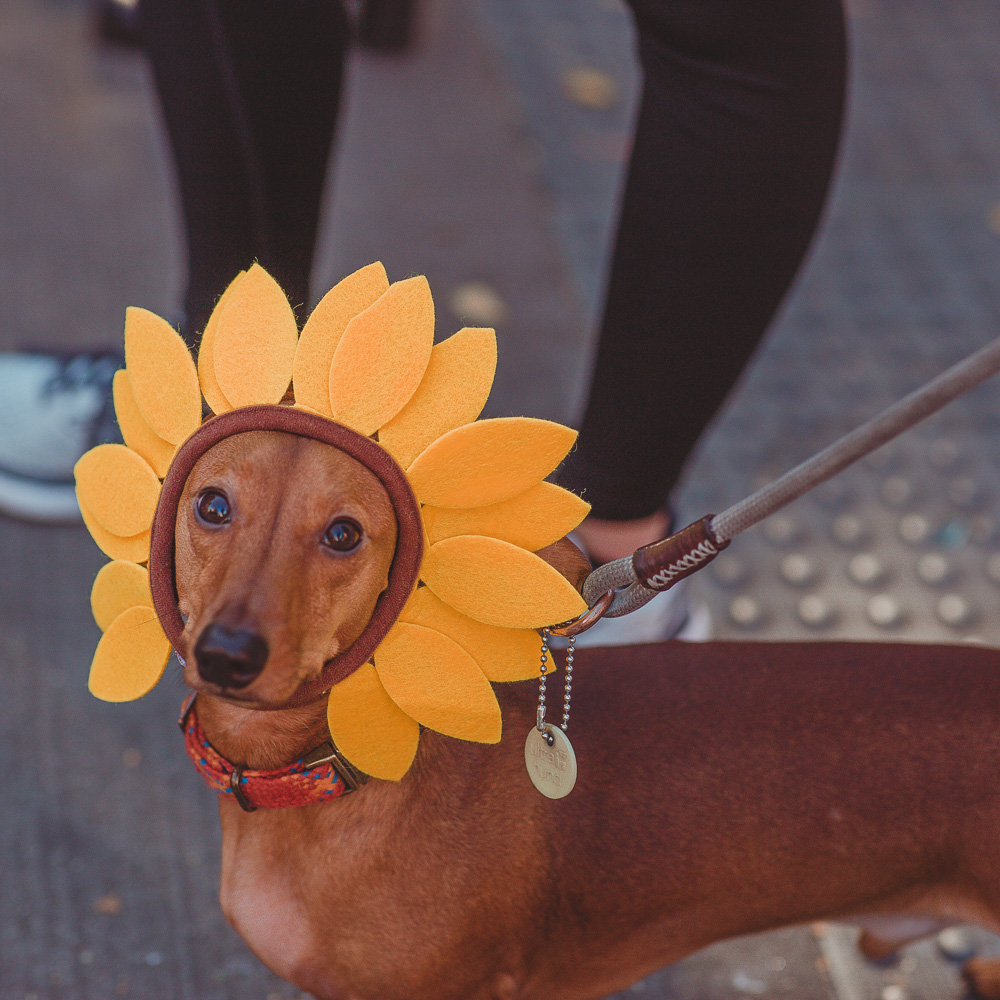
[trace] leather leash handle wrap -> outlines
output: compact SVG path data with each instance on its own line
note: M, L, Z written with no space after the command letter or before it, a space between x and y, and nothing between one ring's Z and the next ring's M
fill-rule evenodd
M670 589L673 585L702 568L730 544L730 540L720 541L710 527L714 515L707 515L666 538L640 548L632 555L632 564L638 583L648 590L658 592Z

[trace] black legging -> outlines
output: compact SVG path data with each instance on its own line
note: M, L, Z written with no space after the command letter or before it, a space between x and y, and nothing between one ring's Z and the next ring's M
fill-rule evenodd
M593 382L578 445L559 475L564 485L585 493L597 517L620 520L647 516L663 506L694 444L739 375L793 279L815 230L830 178L841 129L846 58L840 0L632 0L645 81L611 271ZM306 303L326 163L333 139L348 24L338 0L142 0L144 30L178 168L189 246L188 316L190 329L200 330L218 293L254 257L272 271L296 305Z
M195 341L219 295L237 273L256 259L277 279L300 316L309 299L309 285L327 164L334 136L345 58L350 41L348 20L338 0L141 0L141 26L175 159L187 237L188 284L185 302L186 327Z
M766 329L800 265L818 221L834 162L842 117L846 61L843 19L839 0L632 0L645 80L609 282L594 374L578 445L561 472L562 485L585 493L597 517L621 521L646 516L663 506L700 434L725 398Z

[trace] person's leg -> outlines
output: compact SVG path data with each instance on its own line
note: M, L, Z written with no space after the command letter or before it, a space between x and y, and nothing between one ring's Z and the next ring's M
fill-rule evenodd
M309 302L309 282L321 212L323 191L335 130L343 79L343 69L350 42L350 24L339 0L227 0L218 0L250 129L253 136L263 181L265 242L258 251L258 261L275 277L300 315Z
M834 164L842 117L846 59L843 20L839 0L761 0L632 0L645 82L621 214L592 386L577 448L560 474L560 481L588 498L594 511L579 533L593 555L603 560L630 554L635 547L662 535L668 524L663 507L693 446L731 388L766 329L794 277L817 225Z
M188 247L187 330L198 336L217 297L234 276L256 259L276 276L295 305L306 304L323 184L334 132L349 32L346 16L338 0L142 0L142 27L176 164Z

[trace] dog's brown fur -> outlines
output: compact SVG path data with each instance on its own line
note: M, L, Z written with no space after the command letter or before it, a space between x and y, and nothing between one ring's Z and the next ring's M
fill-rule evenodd
M223 840L221 903L228 917L267 966L322 1000L597 998L718 939L812 919L902 914L1000 927L1000 672L995 651L911 645L676 643L579 652L571 732L581 768L577 787L567 799L550 802L532 788L524 768L523 741L534 721L536 690L530 683L502 687L504 739L494 747L464 743L425 731L414 765L401 783L373 781L356 794L321 805L246 814L231 799L220 799ZM230 760L252 767L281 767L324 740L325 700L283 711L254 711L278 705L362 630L385 580L396 536L389 501L370 472L328 446L278 433L255 433L230 438L204 455L189 478L176 523L177 581L189 647L214 619L262 633L273 652L260 678L238 693L211 689L189 661L185 679L199 692L199 717L210 741ZM369 535L354 559L330 559L318 544L328 522L347 511ZM194 498L208 485L224 487L237 513L226 530L207 530L193 517ZM873 951L898 945L882 926L866 938ZM985 990L994 970L968 971Z

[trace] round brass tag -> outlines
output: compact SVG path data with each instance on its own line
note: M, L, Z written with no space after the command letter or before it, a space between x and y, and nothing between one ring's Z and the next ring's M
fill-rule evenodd
M577 775L576 757L571 743L565 732L552 724L545 724L546 736L533 726L525 742L525 759L529 777L537 789L545 796L555 800L564 797L574 788ZM547 735L552 741L551 746Z

